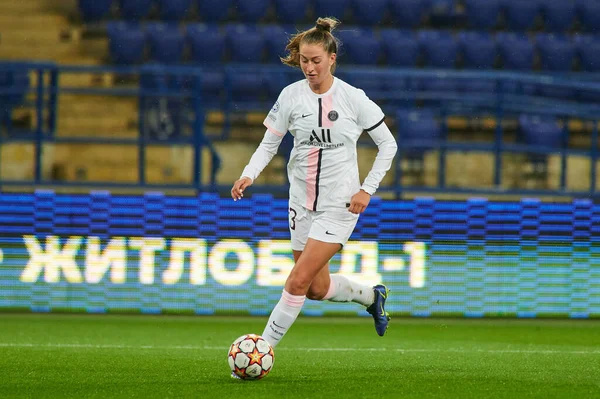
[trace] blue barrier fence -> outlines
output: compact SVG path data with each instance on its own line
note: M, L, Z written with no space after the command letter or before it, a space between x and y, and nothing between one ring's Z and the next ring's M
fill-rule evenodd
M142 196L121 196L103 190L85 195L60 195L46 189L28 194L3 194L0 199L0 310L15 309L38 312L62 311L99 313L116 312L267 315L280 296L284 281L294 263L288 233L288 201L261 194L236 202L207 193L192 197L167 196L161 193L148 193ZM331 261L331 270L373 284L384 282L393 290L386 309L396 315L482 317L486 316L600 318L600 206L587 199L558 204L525 199L518 202L498 202L476 199L465 201L437 201L427 198L410 201L385 201L375 198L361 217L348 244ZM354 304L307 301L303 313L313 315L340 313L366 315L363 308Z
M466 192L486 194L555 195L586 197L596 196L596 165L598 158L598 136L597 119L600 114L600 86L594 74L537 74L496 71L491 72L349 68L341 66L337 76L365 90L370 97L379 103L389 116L395 117L397 110L418 107L432 109L441 126L441 135L426 142L407 139L402 131L397 131L399 154L395 161L394 182L380 189L400 196L407 191L434 192ZM0 85L0 99L3 110L1 144L16 141L35 143L35 176L30 181L11 181L0 177L0 185L56 184L94 186L119 186L113 182L97 182L43 181L41 171L44 143L72 143L135 144L138 148L138 186L153 187L145 179L145 160L146 146L154 144L185 144L194 148L193 177L189 183L173 185L161 184L160 187L187 188L227 191L229 187L217 185L214 179L221 159L213 145L214 140L228 140L234 116L249 111L267 112L282 87L302 77L299 71L277 66L229 65L218 71L192 67L147 65L132 67L100 66L61 66L53 64L20 63L0 63L0 75L13 76L24 73L35 77L29 82L13 78ZM132 96L139 99L139 135L136 139L98 138L81 133L83 137L63 137L56 129L57 108L61 94L88 94L108 96ZM566 145L570 135L568 124L564 125L562 145L543 145L544 136L534 145L517 141L508 142L501 120L522 114L531 114L556 118L559 122L574 119L592 124L589 148L573 148ZM502 181L502 155L508 153L538 154L543 157L557 153L561 158L560 188L551 190L506 189ZM494 158L493 187L450 187L445 183L447 154L452 151L491 153ZM439 150L438 180L436 185L427 187L403 185L401 164L406 154L423 146L428 150ZM449 141L445 124L447 115L490 116L496 120L494 138L484 143ZM67 74L110 74L130 77L130 84L110 87L68 87L61 83L61 77ZM567 189L567 156L585 156L591 164L588 189L577 191ZM145 115L149 112L162 112L174 121L176 134L162 135L147 125ZM10 113L17 106L30 107L34 115L33 130L22 131L10 125ZM204 132L204 116L210 110L224 111L224 123L221 135L207 136ZM209 181L201 181L202 150L205 146L211 150L213 167ZM257 186L256 190L285 192L286 187Z

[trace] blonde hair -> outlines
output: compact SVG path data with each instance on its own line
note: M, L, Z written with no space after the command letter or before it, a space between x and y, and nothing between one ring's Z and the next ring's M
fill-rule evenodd
M300 57L299 52L300 44L321 44L326 51L330 54L337 53L339 42L331 33L341 22L334 17L317 18L315 27L299 32L291 37L286 47L288 54L286 57L281 57L282 63L289 66L296 67L300 67ZM331 65L331 73L335 71L336 64Z

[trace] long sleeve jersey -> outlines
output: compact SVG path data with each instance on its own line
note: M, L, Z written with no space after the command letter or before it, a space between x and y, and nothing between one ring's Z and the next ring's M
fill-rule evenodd
M267 129L264 138L241 175L255 180L274 156L285 134L289 131L294 136L294 144L288 165L288 173L290 184L290 200L314 211L346 207L352 196L361 189L372 195L376 191L385 174L390 168L397 149L396 141L384 122L384 115L380 107L367 97L364 92L335 77L332 86L326 93L316 94L310 88L307 80L298 81L284 88L264 122ZM362 185L360 185L356 144L363 131L367 131L378 147L378 153L372 168Z

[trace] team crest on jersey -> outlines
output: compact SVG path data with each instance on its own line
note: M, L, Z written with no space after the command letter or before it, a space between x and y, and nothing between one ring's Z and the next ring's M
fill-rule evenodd
M270 110L274 113L277 113L280 107L280 105L278 101L276 101L276 102L272 108L272 110Z
M327 117L328 117L329 120L333 122L337 120L339 117L339 115L337 111L333 110L329 112Z

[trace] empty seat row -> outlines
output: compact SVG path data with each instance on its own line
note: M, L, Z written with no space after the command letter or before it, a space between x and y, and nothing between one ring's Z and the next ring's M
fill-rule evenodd
M265 49L268 55L268 61L279 62L279 56L283 54L289 35L296 32L293 27L287 29L277 25L270 25L258 27L254 25L231 24L223 26L200 24L189 24L183 29L160 23L148 23L143 26L130 24L122 22L107 23L107 32L109 39L109 49L112 61L118 64L136 64L146 61L146 50L148 50L150 61L168 64L181 63L186 52L188 62L205 65L220 64L225 61L249 63L259 63L264 61Z
M339 63L357 65L385 65L395 67L413 67L421 65L436 68L456 68L459 60L462 67L472 69L491 69L500 64L504 70L532 70L537 55L541 69L551 71L571 71L575 61L579 61L579 70L591 72L600 71L600 36L581 34L572 36L541 33L531 36L525 34L501 32L494 35L486 32L460 32L456 34L446 31L431 30L411 31L392 29L371 30L366 28L349 27L335 33L342 43L339 56ZM280 62L280 56L284 55L288 36L296 32L294 26L230 24L226 25L188 24L184 28L161 23L150 23L143 25L115 22L107 25L112 62L119 64L136 64L149 60L161 63L181 63L187 61L198 64L220 64L224 62L245 63Z
M340 68L336 73L337 77L356 87L363 89L368 96L388 110L395 107L419 104L437 106L455 102L459 99L466 103L472 102L476 106L495 107L499 90L516 101L533 101L532 95L543 101L540 97L566 99L572 101L600 103L600 90L594 86L584 90L556 86L549 82L530 83L507 80L498 80L484 76L477 78L472 77L449 76L443 73L432 76L408 76L390 72L384 75L376 73L371 74L351 68ZM279 70L255 68L233 70L229 72L214 68L208 68L198 77L187 77L173 76L166 79L158 75L149 75L142 79L144 88L151 89L166 88L177 91L184 91L192 97L200 90L203 104L209 108L222 108L228 105L240 111L247 109L268 109L284 87L302 78L301 72L292 70Z
M346 42L346 50L354 62L364 64L377 57L379 52L384 52L387 65L412 67L417 65L419 56L423 57L424 65L439 68L455 68L460 57L463 68L490 69L496 67L499 58L503 69L518 70L532 70L538 55L540 69L551 71L571 71L576 57L579 57L581 70L591 72L600 71L600 57L598 53L600 46L600 36L581 34L570 36L561 34L541 33L531 36L523 33L501 32L494 35L486 32L478 32L470 31L453 34L447 31L425 30L416 32L390 29L379 30L379 40L374 40L375 34L368 32L355 30L339 36ZM368 53L360 49L369 48Z
M414 151L423 151L436 147L442 137L442 129L434 111L427 108L400 108L395 113L396 125L403 143L408 146ZM519 114L518 119L520 136L518 140L528 145L550 148L560 148L564 146L565 140L565 130L554 116L531 114Z
M402 155L409 159L422 161L425 152L437 148L443 139L442 129L433 112L428 109L399 109L396 113L396 125L400 138ZM557 150L565 147L566 130L560 125L555 117L530 114L522 114L518 116L519 127L517 140L520 142L536 149ZM548 155L534 152L529 154L528 159L540 170L547 169Z
M471 28L482 30L495 28L502 15L508 30L524 31L532 28L541 17L546 31L557 32L569 30L578 19L584 30L594 31L600 23L600 0L404 0L79 0L79 9L84 21L97 21L110 16L127 21L139 21L147 18L153 11L159 19L166 21L177 21L193 18L208 23L223 22L232 18L245 23L257 23L270 15L273 22L280 24L289 24L305 22L309 14L314 18L320 16L335 16L346 22L350 21L355 24L373 26L388 20L398 27L418 27L427 16L438 21L445 18L454 21L461 19ZM118 10L111 13L114 8Z

